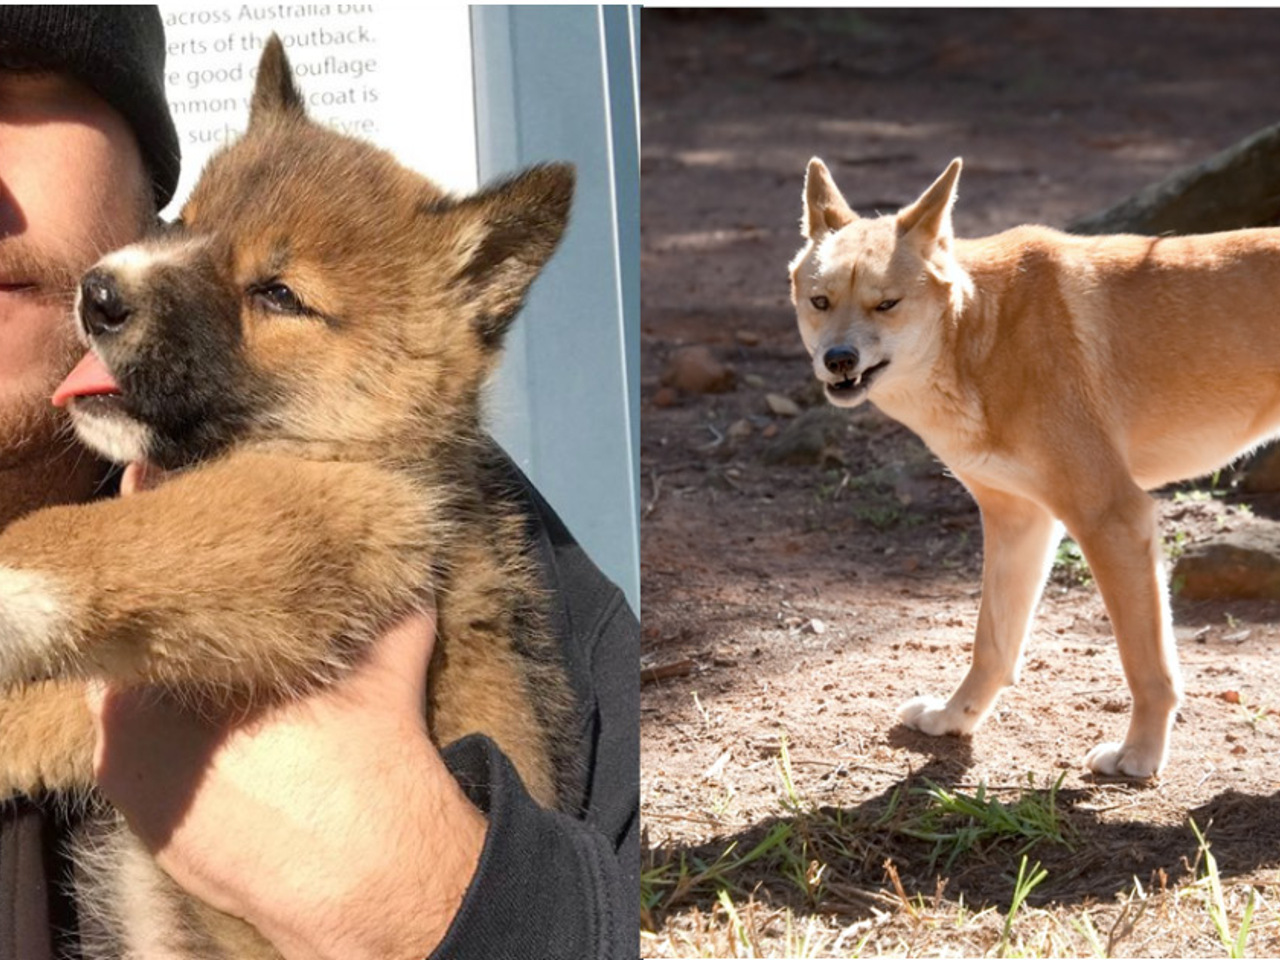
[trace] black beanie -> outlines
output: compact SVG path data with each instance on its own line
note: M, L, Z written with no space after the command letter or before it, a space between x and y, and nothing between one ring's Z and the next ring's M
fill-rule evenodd
M163 24L157 6L100 6L0 5L0 68L10 59L21 64L64 71L85 83L124 117L133 130L151 178L158 210L164 207L172 197L179 177L181 151L164 90L165 41Z

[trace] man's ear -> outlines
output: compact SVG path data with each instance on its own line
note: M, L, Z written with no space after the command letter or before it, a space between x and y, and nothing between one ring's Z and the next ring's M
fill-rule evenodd
M951 212L956 196L956 188L962 165L961 158L955 158L943 173L914 203L897 213L898 235L905 237L909 235L923 248L930 248L935 245L948 246L953 238Z
M802 235L811 240L819 239L828 232L838 230L857 219L857 215L848 205L835 184L828 169L822 160L815 157L810 160L807 168L804 192L804 213L802 219Z
M464 257L458 278L476 311L472 319L483 345L496 348L524 302L528 288L554 252L567 225L575 179L574 168L567 163L540 165L450 205L445 214L458 223Z
M286 114L304 115L305 109L303 100L294 83L292 71L281 41L274 32L265 43L258 67L250 111L250 127L272 116Z

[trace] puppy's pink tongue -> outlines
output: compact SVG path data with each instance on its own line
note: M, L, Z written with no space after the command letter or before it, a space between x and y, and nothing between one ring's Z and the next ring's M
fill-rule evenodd
M89 351L56 389L52 397L52 404L57 407L64 407L71 398L82 396L109 394L120 394L120 389L110 372L94 352Z

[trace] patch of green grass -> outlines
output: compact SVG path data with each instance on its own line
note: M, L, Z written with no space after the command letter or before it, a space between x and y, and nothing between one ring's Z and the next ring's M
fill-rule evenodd
M1038 860L1028 873L1027 868L1027 856L1023 854L1021 859L1010 905L1005 917L999 947L999 957L1008 957L1013 925L1018 912L1028 896L1048 875L1048 871L1041 867Z
M1108 948L1102 941L1100 933L1089 914L1086 912L1075 918L1070 919L1072 926L1087 942L1094 957L1101 958L1106 958L1110 956Z
M1166 558L1170 564L1174 563L1185 553L1190 541L1190 534L1185 530L1179 529L1174 531L1172 535L1165 538L1164 547Z
M1092 576L1086 559L1079 545L1071 537L1064 537L1056 549L1052 571L1060 580L1064 579L1070 583L1083 586L1089 585L1092 581Z
M1206 898L1206 907L1215 930L1229 957L1242 958L1246 956L1245 950L1253 916L1256 899L1256 890L1250 886L1247 902L1235 935L1231 933L1229 915L1225 900L1221 878L1216 859L1210 850L1209 845L1194 819L1189 819L1189 824L1198 842L1197 863L1202 864L1199 881L1194 885L1201 888Z
M1257 732L1262 724L1266 721L1269 715L1269 711L1267 707L1251 706L1243 702L1243 699L1239 705L1240 711L1244 720L1254 732Z
M873 527L880 533L898 526L914 527L924 523L927 518L922 512L912 509L900 499L894 485L895 471L888 468L879 468L858 476L850 476L846 487L858 496L851 510L854 518Z
M641 910L647 926L653 927L649 919L657 908L669 908L695 893L708 890L741 892L734 878L748 866L763 857L778 860L777 853L783 853L782 860L787 860L787 845L793 834L793 824L779 821L770 829L762 840L745 853L738 853L737 844L731 844L710 864L682 852L678 859L664 862L641 871Z
M717 894L718 901L729 920L733 940L747 950L747 956L754 956L754 951L745 926L738 913L727 890L721 888Z
M1066 833L1068 829L1058 810L1057 795L1066 776L1065 770L1047 790L1028 789L1010 804L988 794L983 784L972 794L947 789L931 784L919 792L930 800L924 809L897 827L898 831L908 836L935 843L930 863L931 869L945 853L943 872L949 874L957 859L981 845L1008 839L1024 841L1016 853L1024 854L1041 841L1070 846ZM1028 788L1034 785L1028 775Z
M903 520L904 512L900 506L893 504L872 504L862 504L854 508L853 515L857 520L869 524L878 531L883 532L896 526Z
M825 481L820 483L815 494L816 499L820 502L839 500L841 496L850 486L853 479L852 474L847 470L839 469L825 471Z
M783 790L782 806L792 813L801 813L802 801L795 783L789 753L787 735L781 734L779 741L779 755L775 762Z
M1224 489L1216 489L1217 476L1215 473L1213 481L1215 488L1207 491L1201 489L1179 490L1174 492L1172 498L1174 503L1202 503L1225 497L1228 491Z

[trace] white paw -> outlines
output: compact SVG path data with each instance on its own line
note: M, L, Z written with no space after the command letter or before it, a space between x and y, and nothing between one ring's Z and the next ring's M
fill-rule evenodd
M39 664L45 664L56 658L56 645L67 632L71 622L68 608L55 581L46 574L0 566L0 682L27 678Z
M980 722L981 717L953 707L947 702L931 696L920 696L908 701L899 707L898 716L901 722L907 726L932 736L938 736L946 734L966 735L972 732Z
M1164 763L1162 751L1116 743L1103 743L1093 748L1086 757L1085 763L1089 769L1098 775L1139 779L1149 779L1158 774Z

